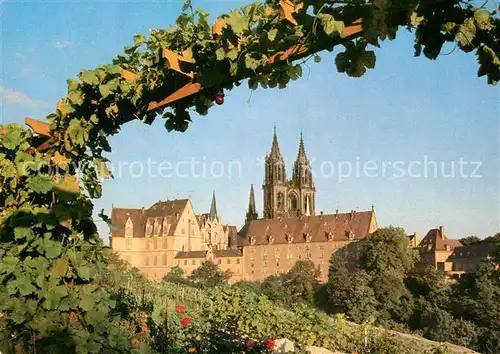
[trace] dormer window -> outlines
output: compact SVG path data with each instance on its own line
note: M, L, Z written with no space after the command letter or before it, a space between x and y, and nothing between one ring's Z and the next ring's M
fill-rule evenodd
M311 242L312 238L311 234L309 233L304 233L304 235L306 242Z
M450 251L450 246L449 245L445 245L445 249L446 251Z
M331 232L325 232L325 233L327 237L328 241L333 241L334 237L333 233Z
M125 227L125 237L133 237L133 223L130 217L131 216L129 216L126 222Z
M274 237L272 235L268 235L268 240L269 244L273 244L274 242Z
M166 216L163 220L162 230L162 234L163 236L167 236L169 228L168 221L167 223L167 219Z
M252 235L250 238L250 240L249 240L251 245L254 245L256 241L256 237Z
M154 236L159 236L161 231L161 226L162 226L161 222L161 218L157 218L155 219L154 228Z
M355 236L354 232L351 231L353 230L349 231L348 235L348 239L351 240L352 240L356 237Z
M292 243L293 241L293 235L289 233L286 233L285 236L287 243Z
M146 237L150 237L152 235L153 231L153 220L150 218L149 218L146 225L146 231L145 235Z

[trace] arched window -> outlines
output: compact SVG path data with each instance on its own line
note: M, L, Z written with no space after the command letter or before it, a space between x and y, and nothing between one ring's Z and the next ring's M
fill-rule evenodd
M162 265L167 265L167 255L165 254L163 254L162 259Z
M298 201L296 195L292 194L289 197L290 203L289 203L291 212L292 211L294 211L298 209Z
M128 218L125 225L125 237L133 237L133 225L132 221L130 217L128 217Z
M284 200L283 193L279 192L277 195L277 206L279 209L283 208Z

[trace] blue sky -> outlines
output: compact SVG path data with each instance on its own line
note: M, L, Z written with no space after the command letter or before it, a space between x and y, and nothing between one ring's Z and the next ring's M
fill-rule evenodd
M404 227L408 233L423 233L442 224L450 237L461 237L473 234L483 237L500 231L500 117L498 88L487 85L485 78L477 78L476 55L456 51L435 61L413 57L413 42L410 34L401 30L396 41L383 43L377 54L376 68L357 80L336 72L332 53L323 54L321 63L304 65L304 77L284 89L248 91L246 84L226 94L225 103L212 109L207 117L196 117L187 133L167 133L160 119L151 126L136 122L128 123L119 134L111 139L113 151L109 156L116 170L121 163L123 173L117 179L104 182L104 195L96 203L96 212L103 208L110 214L112 204L123 207L146 207L158 200L190 197L197 213L209 211L212 190L216 191L219 213L224 222L242 226L248 202L249 186L254 183L260 216L262 212L262 191L263 167L257 161L270 150L273 126L277 126L281 151L287 160L288 176L297 153L299 134L303 132L306 150L315 174L317 210L327 212L369 209L374 203L379 226L396 225ZM79 71L107 63L127 45L131 44L133 35L173 24L182 4L176 1L63 1L32 2L0 1L0 123L22 122L25 117L42 118L53 110L57 101L65 94L67 78L76 76ZM243 4L238 1L193 1L193 4L216 15ZM179 166L179 173L160 177L156 166L163 161L163 165ZM148 159L156 163L151 169L154 174L137 176L140 164L146 168ZM188 167L193 158L197 163L194 176ZM343 178L338 171L347 172L349 164L354 173ZM99 223L102 236L107 239L106 225ZM135 170L129 171L125 165L134 162ZM448 176L455 165L455 176ZM434 162L438 169L437 178L434 173ZM370 170L364 173L363 166L369 166ZM427 177L423 166L427 160Z

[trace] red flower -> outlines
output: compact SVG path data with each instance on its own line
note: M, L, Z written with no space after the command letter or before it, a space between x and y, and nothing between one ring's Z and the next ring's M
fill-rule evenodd
M275 345L275 341L272 339L268 339L266 342L266 344L267 348L271 350L274 349Z
M178 313L185 313L185 306L180 304L178 304L177 306L176 304L175 311Z
M247 339L246 344L248 350L252 350L256 344L256 341L252 340L248 340Z
M188 327L191 321L191 318L189 317L185 317L180 321L183 327Z
M197 352L196 348L192 347L188 349L189 354L190 353L194 353Z
M140 342L139 338L135 337L133 338L132 338L130 343L132 348L135 349L139 348L140 346Z
M142 325L141 332L146 333L144 332L148 332L148 328L147 323L143 323Z

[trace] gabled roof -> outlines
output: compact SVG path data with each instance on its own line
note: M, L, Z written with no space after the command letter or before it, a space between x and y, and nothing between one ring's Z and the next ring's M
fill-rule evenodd
M354 236L354 240L359 240L368 235L372 218L374 215L374 211L359 212L305 216L298 218L264 219L252 220L243 227L238 234L238 245L243 246L250 245L250 238L255 237L255 245L261 245L270 244L268 239L271 235L274 239L273 244L284 244L288 243L286 234L293 236L292 243L305 243L307 233L313 242L323 242L328 241L328 233L332 233L334 241L348 241L350 231Z
M111 223L119 229L112 232L112 237L124 237L125 224L130 216L133 225L133 237L145 237L146 224L149 219L155 219L160 217L162 225L165 217L169 225L169 231L167 235L173 235L177 226L178 218L187 206L189 199L178 199L180 200L162 201L158 201L147 209L112 208Z
M450 239L446 237L444 230L442 227L435 229L431 229L421 241L418 246L419 252L440 251L445 251L452 250L456 247L459 247L463 245L456 239Z

